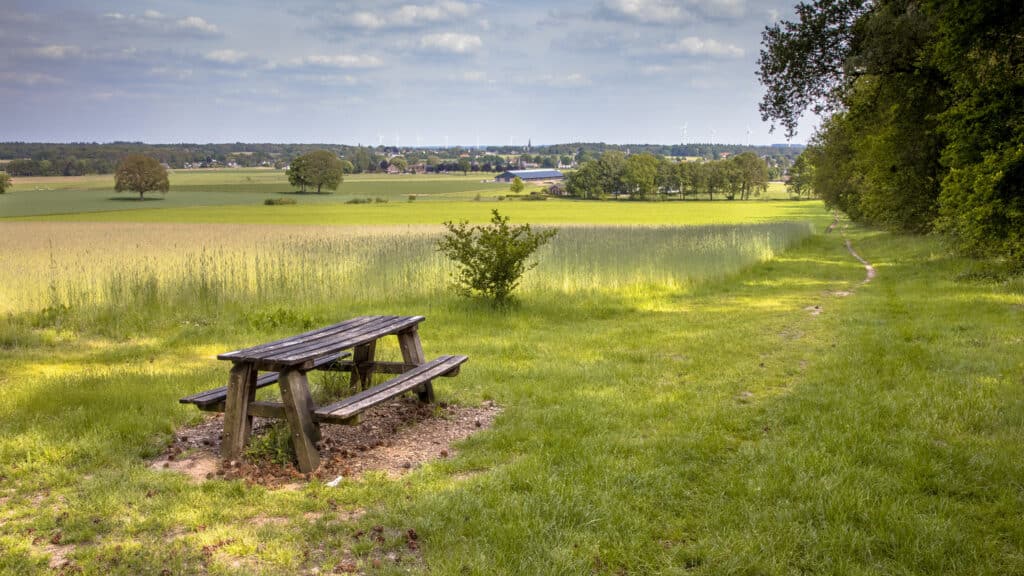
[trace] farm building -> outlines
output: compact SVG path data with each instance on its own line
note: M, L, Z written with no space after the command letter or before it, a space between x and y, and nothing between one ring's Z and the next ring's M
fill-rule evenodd
M523 182L534 181L559 181L564 179L564 175L561 171L552 169L536 169L532 170L513 170L504 172L495 177L495 182L512 182L517 175Z

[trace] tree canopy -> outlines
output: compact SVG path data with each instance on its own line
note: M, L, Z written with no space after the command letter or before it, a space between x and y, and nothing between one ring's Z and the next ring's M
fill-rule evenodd
M0 170L0 194L6 193L7 189L11 187L11 178L9 174Z
M327 150L317 150L297 157L292 161L287 172L289 183L305 192L307 187L312 187L316 189L316 193L321 193L323 188L331 190L336 190L343 180L344 168L344 163L336 154Z
M791 136L805 111L829 114L812 140L810 179L812 186L830 207L841 209L853 219L903 232L941 231L955 249L973 256L1000 257L1024 268L1024 73L1024 3L981 0L815 0L796 5L796 20L783 20L764 30L758 77L767 89L760 106L763 118L781 124Z
M140 200L144 199L144 193L158 191L162 193L169 192L169 180L167 171L163 165L155 159L145 155L133 154L125 157L118 163L115 173L115 192L129 191L138 193Z

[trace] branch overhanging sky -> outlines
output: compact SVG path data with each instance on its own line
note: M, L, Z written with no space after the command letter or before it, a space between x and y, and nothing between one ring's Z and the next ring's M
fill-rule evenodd
M125 1L7 0L0 24L0 99L3 111L0 141L293 142L408 146L534 144L587 141L618 143L702 142L767 144L785 141L781 128L770 134L756 107L763 92L755 77L761 30L778 19L792 17L792 0L601 0L581 2L467 2L453 0L245 2ZM809 118L793 142L806 142L814 126Z

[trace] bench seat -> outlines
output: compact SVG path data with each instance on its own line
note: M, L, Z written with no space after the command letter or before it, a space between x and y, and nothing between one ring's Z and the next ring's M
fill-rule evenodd
M215 408L226 401L227 393L227 385L201 392L179 399L181 404L193 404L202 409ZM329 367L340 359L348 357L352 354L348 351L329 355L316 359L313 363L313 369L321 369ZM256 389L265 387L278 381L279 377L279 372L269 372L257 378Z
M337 402L317 409L313 415L314 421L332 423L350 423L354 417L373 406L386 401L405 392L429 383L433 378L455 374L468 357L463 355L445 355L407 371L383 383Z

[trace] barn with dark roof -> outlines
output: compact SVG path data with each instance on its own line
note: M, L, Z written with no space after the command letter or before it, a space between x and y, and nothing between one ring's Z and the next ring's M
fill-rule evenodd
M504 172L495 178L495 182L512 182L517 175L522 181L527 182L533 181L534 182L544 181L551 182L563 180L564 176L561 171L552 169L533 169L531 170L513 170Z

